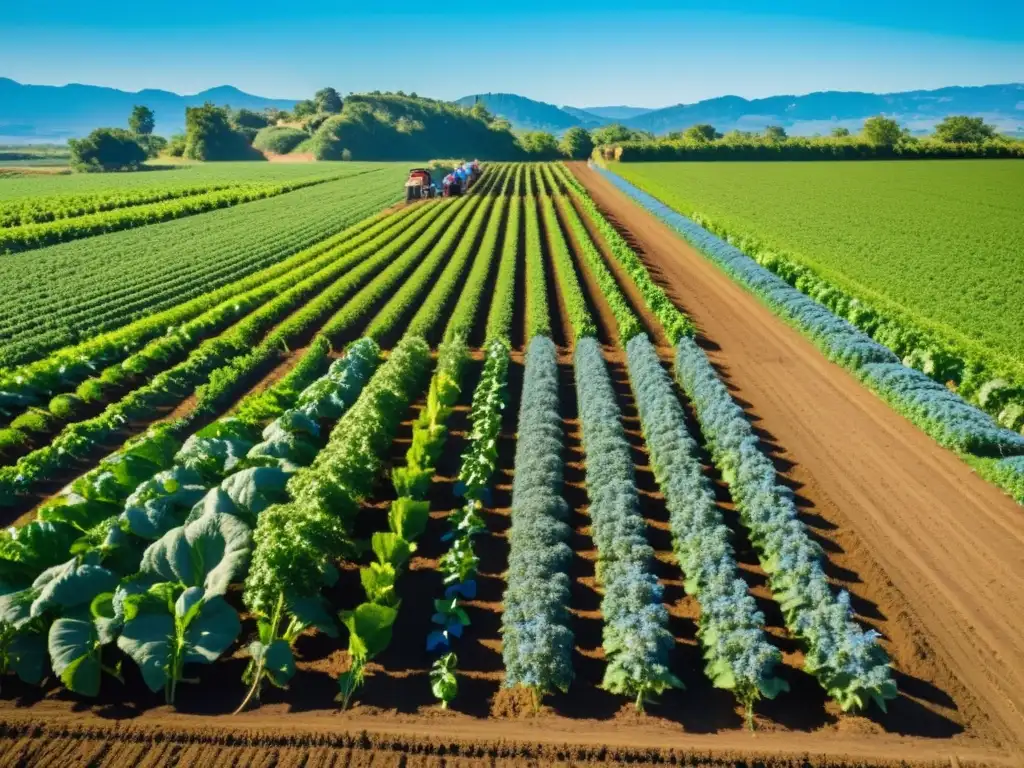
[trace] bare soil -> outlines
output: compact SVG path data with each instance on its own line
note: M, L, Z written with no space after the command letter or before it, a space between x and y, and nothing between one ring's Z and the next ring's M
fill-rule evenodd
M338 711L334 676L346 666L345 641L310 635L298 641L299 669L289 691L265 690L261 708L231 717L243 694L241 652L200 671L201 685L182 687L176 712L144 687L137 669L126 664L124 687L108 679L99 700L85 703L51 683L39 691L6 678L0 697L0 765L241 765L506 766L618 764L653 765L991 765L1024 766L1024 596L1024 529L1021 509L882 403L658 222L581 164L572 169L701 331L699 339L750 418L783 483L794 489L803 520L826 553L827 574L835 587L850 591L858 620L882 633L902 693L886 713L842 714L802 669L802 651L787 633L749 542L744 539L727 489L705 457L705 471L715 484L722 514L733 531L741 572L764 614L770 639L782 650L791 693L757 706L757 731L749 733L730 694L712 688L704 675L696 630L699 608L685 593L668 532L668 514L651 472L621 350L604 347L636 467L638 487L676 644L670 661L687 689L668 692L639 716L629 702L602 691L600 592L594 576L584 465L564 307L556 290L551 314L562 345L559 358L566 469L565 496L572 509L572 605L576 679L569 693L547 697L538 715L516 693L502 689L501 603L507 565L516 422L523 377L522 338L516 339L494 491L484 516L491 535L479 539L480 593L467 605L473 622L458 648L460 693L449 711L440 710L430 693L424 644L434 597L443 590L437 568L445 517L460 502L453 489L469 426L468 406L483 363L476 353L468 365L461 401L449 423L449 439L431 491L432 520L399 587L405 597L391 647L377 659L353 709ZM604 341L614 338L614 319L577 253L576 265ZM351 608L361 594L355 567L347 567L329 597L337 609ZM672 351L622 274L610 263L628 299L647 325L667 365ZM390 489L383 487L362 517L369 529L382 527ZM418 403L409 413L389 456L399 463L409 443ZM699 426L690 411L689 425L700 442ZM522 290L515 317L522 328Z

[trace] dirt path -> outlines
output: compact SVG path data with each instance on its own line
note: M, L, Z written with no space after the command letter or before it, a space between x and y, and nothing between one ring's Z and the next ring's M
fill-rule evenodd
M647 264L700 329L710 357L755 422L762 437L781 446L793 466L787 474L800 483L799 495L809 501L815 513L857 535L842 542L843 548L862 551L873 580L881 580L887 603L904 606L898 615L885 617L914 645L900 654L925 660L933 654L976 699L980 713L969 728L1007 746L1024 744L1024 510L884 404L841 368L828 362L813 346L686 244L680 237L581 163L571 168L603 210L628 233Z

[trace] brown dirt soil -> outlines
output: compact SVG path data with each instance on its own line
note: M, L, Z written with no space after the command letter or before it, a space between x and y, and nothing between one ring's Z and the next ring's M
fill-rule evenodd
M875 397L845 371L829 362L807 341L685 243L681 237L632 202L584 164L572 167L598 204L625 233L672 297L698 323L704 348L754 422L761 440L776 448L772 458L796 488L806 522L836 548L825 546L835 579L845 580L836 567L850 569L871 606L854 604L861 618L884 631L897 662L898 680L906 697L946 704L968 733L1020 750L1024 733L1024 598L1024 510ZM933 691L920 684L931 676Z
M300 153L278 154L270 152L264 152L263 154L268 161L274 163L310 163L316 161L313 153Z

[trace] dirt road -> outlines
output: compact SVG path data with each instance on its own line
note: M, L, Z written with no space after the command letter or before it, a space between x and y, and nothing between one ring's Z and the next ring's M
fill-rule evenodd
M935 655L970 692L987 722L974 724L1008 745L1024 741L1024 510L878 399L844 370L828 362L814 347L688 245L680 236L635 204L583 163L571 168L605 212L633 238L636 247L676 301L698 324L708 352L767 440L784 448L788 476L800 482L799 494L813 505L815 513L856 534L848 545L863 548L864 568L881 572L860 577L882 581L890 603L901 606L907 614L887 617L907 629L916 656Z

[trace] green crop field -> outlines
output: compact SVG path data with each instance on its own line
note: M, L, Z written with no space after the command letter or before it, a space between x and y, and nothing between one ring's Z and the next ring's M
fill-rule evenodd
M183 163L173 166L142 172L55 174L37 174L6 177L0 185L0 202L23 198L120 192L213 185L256 183L278 183L351 174L380 166L380 163L271 163L265 162Z
M1024 163L1013 161L958 161L815 163L618 163L614 171L687 216L698 213L730 234L755 237L769 247L785 251L849 293L866 298L886 308L909 313L922 324L948 336L993 350L1018 367L1024 359Z
M7 365L160 310L265 268L296 252L309 247L400 199L406 167L398 164L351 164L353 177L329 181L260 200L150 226L142 226L19 253L1 255L0 292L18 300L6 301L0 313L0 364ZM255 163L242 168L215 166L197 176L208 181L256 173ZM104 217L149 206L129 206L98 214ZM335 176L347 171L349 165L331 164ZM72 223L95 215L86 215L50 223ZM0 180L0 190L10 182ZM0 226L0 240L6 230ZM55 200L49 196L35 200Z

